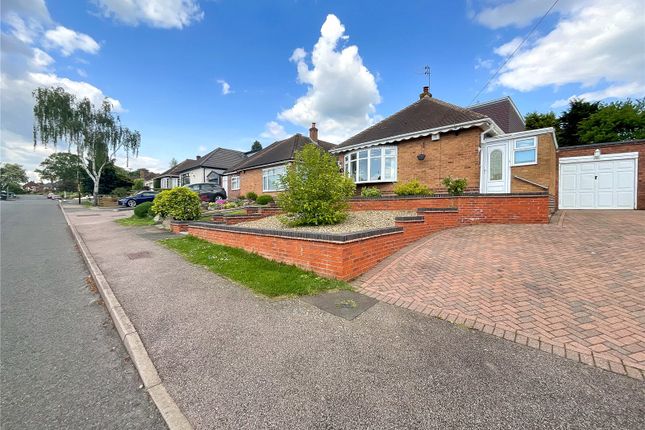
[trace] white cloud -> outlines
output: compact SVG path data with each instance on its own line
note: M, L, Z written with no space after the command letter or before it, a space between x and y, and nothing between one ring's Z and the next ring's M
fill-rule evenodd
M284 128L284 126L275 121L270 121L265 124L265 129L260 135L260 137L270 139L277 140L286 138L288 135Z
M113 18L123 23L130 25L136 25L143 23L153 27L169 29L174 28L181 29L195 22L201 21L205 15L195 0L95 0L105 16Z
M475 14L475 20L488 28L495 29L511 26L520 27L524 27L531 23L536 19L544 15L553 2L542 0L515 0L505 2L496 6L486 8ZM576 3L585 3L575 0L560 0L553 11L566 10L576 7Z
M638 97L645 83L645 51L642 43L645 32L645 5L639 0L589 0L584 2L564 2L560 7L560 18L551 31L525 44L501 71L496 85L521 91L530 91L541 87L577 84L590 90L584 94L590 97L600 97L605 94L609 97ZM495 52L502 56L509 55L519 39L515 39L496 48ZM503 21L503 25L514 25L523 22L519 15ZM519 0L502 6L534 4L527 0Z
M227 95L231 93L232 93L232 91L229 83L224 80L220 79L216 81L221 85L221 90L223 95Z
M92 38L86 34L80 33L60 25L53 29L46 31L44 36L46 45L51 48L58 48L64 56L69 56L77 50L92 54L96 54L100 50L100 45Z
M498 55L504 57L511 55L520 45L523 39L520 37L516 37L510 41L494 49L494 52Z
M620 85L615 85L596 91L587 92L572 96L567 99L562 99L558 100L551 105L552 108L561 108L569 105L570 101L577 99L583 99L590 102L603 100L609 98L624 98L633 97L638 98L645 97L645 84L635 83L636 82Z
M201 153L205 153L207 150L206 146L202 145L201 144L198 148L198 151Z
M53 63L54 59L48 54L44 51L38 48L33 48L33 56L31 60L31 65L36 69L41 69L45 68Z
M142 168L148 169L148 170L156 173L160 173L168 169L168 162L163 161L156 158L147 156L140 155L135 158L131 157L128 159L124 156L117 157L115 164L126 169L131 170L136 170Z
M311 54L311 67L306 63L307 53L302 47L295 49L289 61L297 63L298 81L308 86L307 94L299 98L292 107L279 113L278 118L306 128L314 121L318 124L321 138L338 143L370 125L374 122L375 105L381 101L374 75L364 66L356 45L339 47L339 42L346 41L345 28L336 16L328 15L321 29L321 36L315 45Z
M120 101L116 99L108 97L99 89L91 84L81 81L76 81L53 74L37 73L28 73L30 83L35 87L61 87L80 98L87 98L96 106L100 106L105 98L111 103L113 109L118 112L124 112Z

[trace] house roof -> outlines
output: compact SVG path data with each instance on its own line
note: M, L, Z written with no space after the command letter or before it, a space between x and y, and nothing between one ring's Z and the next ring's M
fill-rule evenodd
M286 139L279 141L273 143L267 147L255 153L245 160L230 169L228 173L256 168L267 165L275 164L292 160L296 151L301 149L306 144L315 143L313 140L298 133ZM316 143L321 147L328 151L336 146L326 141L318 140Z
M473 121L486 119L486 115L451 104L427 95L422 97L417 101L403 109L368 128L338 145L336 149L353 146L358 144L380 140L390 137L428 130Z
M509 96L503 98L470 106L467 108L491 118L505 133L511 133L523 131L525 130L525 123L523 117L510 97Z
M201 167L226 170L238 164L246 158L245 152L223 148L216 148L216 149L203 156L196 159L187 159L157 176L156 178L172 176L178 176L183 172Z

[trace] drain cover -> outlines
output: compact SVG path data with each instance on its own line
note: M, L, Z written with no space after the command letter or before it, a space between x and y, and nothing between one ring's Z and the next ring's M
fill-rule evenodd
M151 253L147 251L139 251L141 252L130 253L126 254L129 259L133 260L147 258L151 258Z
M351 291L336 291L312 296L304 297L303 300L331 314L348 320L352 320L373 306L377 301L373 298Z

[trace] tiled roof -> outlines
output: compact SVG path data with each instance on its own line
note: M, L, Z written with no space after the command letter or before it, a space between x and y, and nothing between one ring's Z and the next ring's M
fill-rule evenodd
M469 109L482 114L490 118L506 133L511 133L523 131L525 130L525 126L524 121L511 99L508 96L501 99L475 105L469 107Z
M275 142L262 150L255 153L247 159L238 164L229 170L231 172L256 168L261 166L285 162L293 159L295 151L300 150L305 144L314 143L310 138L300 134L296 134L286 139ZM334 144L320 140L316 143L327 151L335 147Z
M484 115L443 101L429 96L425 96L412 104L352 137L340 144L336 148L342 148L395 136L473 121L487 118Z
M217 148L204 156L197 159L186 159L156 177L179 176L180 173L200 167L205 167L209 168L226 170L245 160L246 156L244 152L223 148Z

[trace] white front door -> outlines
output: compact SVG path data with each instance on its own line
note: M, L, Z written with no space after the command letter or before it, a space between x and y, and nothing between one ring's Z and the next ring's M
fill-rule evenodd
M613 154L595 159L591 157L560 158L560 173L559 208L564 209L634 209L636 201L636 167L638 154L626 153L628 154Z
M507 145L505 142L498 144L492 144L485 146L484 153L484 164L482 183L484 185L483 190L484 193L505 193L509 192L508 186L509 180L509 173L507 153Z
M222 187L226 192L228 196L229 191L228 188L228 176L223 176L222 179L222 183L221 185Z

